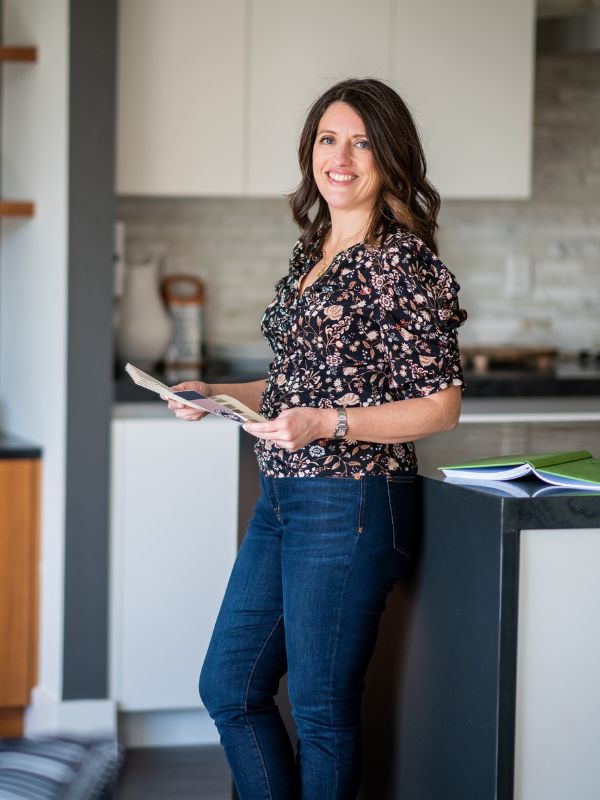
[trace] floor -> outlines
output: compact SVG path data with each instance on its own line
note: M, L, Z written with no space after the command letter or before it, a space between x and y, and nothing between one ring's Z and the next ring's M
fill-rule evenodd
M231 780L229 770L222 749L217 746L204 746L202 747L179 747L135 749L127 751L116 795L114 800L232 800Z

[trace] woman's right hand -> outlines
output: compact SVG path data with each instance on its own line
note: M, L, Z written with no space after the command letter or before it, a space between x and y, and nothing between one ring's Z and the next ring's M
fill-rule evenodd
M195 421L201 419L209 413L199 409L196 410L188 406L161 395L162 400L167 400L169 410L173 411L176 417L188 421ZM199 381L186 381L169 388L174 392L188 390L195 391L209 397L212 392L209 384Z

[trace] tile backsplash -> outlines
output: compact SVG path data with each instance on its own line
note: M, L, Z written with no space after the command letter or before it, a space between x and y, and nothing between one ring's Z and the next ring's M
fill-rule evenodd
M461 332L462 343L552 344L566 351L600 348L600 54L540 57L536 64L532 197L528 200L502 201L443 201L439 219L439 254L462 283L461 302L469 311L469 320ZM157 198L119 197L117 204L118 218L126 223L126 259L130 262L151 258L159 259L163 275L189 271L202 277L206 284L205 337L209 355L233 354L260 357L268 352L258 329L262 312L272 296L273 285L285 271L297 233L285 199L217 198Z

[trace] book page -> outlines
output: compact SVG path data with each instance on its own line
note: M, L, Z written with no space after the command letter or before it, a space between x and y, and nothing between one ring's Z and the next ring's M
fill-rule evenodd
M459 467L438 467L447 477L453 477L465 479L492 480L510 480L525 476L532 471L531 466L527 463L521 465L502 467L503 466Z

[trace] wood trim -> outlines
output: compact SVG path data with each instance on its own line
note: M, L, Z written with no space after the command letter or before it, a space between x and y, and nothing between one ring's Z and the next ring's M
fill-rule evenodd
M23 201L0 201L0 217L33 217L35 210L35 205L33 202Z
M37 47L31 46L0 46L0 61L11 62L36 62L38 57L38 51Z

